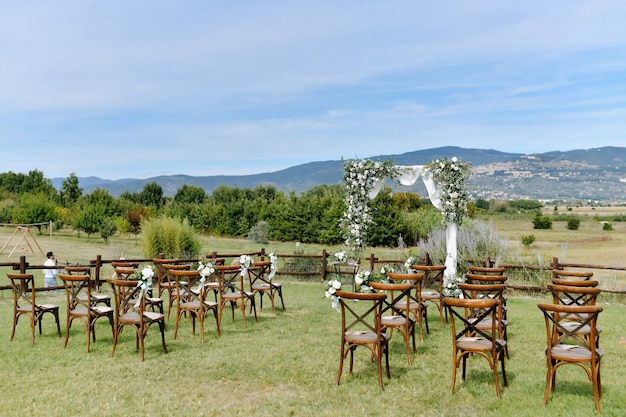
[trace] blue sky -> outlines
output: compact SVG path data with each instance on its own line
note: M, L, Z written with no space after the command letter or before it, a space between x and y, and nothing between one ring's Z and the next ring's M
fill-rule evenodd
M111 179L144 178L160 175L236 175L275 171L306 162L394 154L449 145L526 153L626 145L626 4L622 1L405 1L170 1L6 0L0 6L0 133L3 157L0 172L42 170L47 177L94 176Z

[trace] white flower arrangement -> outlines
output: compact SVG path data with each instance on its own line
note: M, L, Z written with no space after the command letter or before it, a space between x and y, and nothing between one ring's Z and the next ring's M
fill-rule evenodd
M455 275L453 276L449 276L445 275L443 285L443 295L446 297L451 297L458 298L461 293L460 289L457 284L465 282L463 278Z
M355 276L355 284L359 287L361 292L368 292L372 291L370 284L372 282L388 282L387 273L390 272L394 272L393 268L387 265L383 265L378 271L373 271L367 270L358 272Z
M332 263L345 263L347 260L347 256L345 251L338 251L340 252L335 252L332 257Z
M142 299L152 287L152 280L154 276L154 271L151 265L147 265L142 269L137 271L135 277L137 280L137 286L140 290L139 295L135 304L135 307L138 307Z
M270 253L269 255L270 263L270 272L268 278L270 280L272 280L276 273L277 269L277 261L278 257L274 253Z
M469 177L471 172L471 163L462 162L457 156L450 159L444 158L429 162L426 166L426 168L440 191L440 196L441 210L444 216L444 221L448 223L452 222L460 225L463 217L467 214L467 204L469 197L466 181Z
M344 201L346 208L340 221L343 234L344 244L353 254L355 259L360 258L359 254L364 249L368 227L371 220L369 201L369 194L376 182L387 178L394 179L398 178L398 171L391 160L380 162L366 159L362 160L350 160L344 161L344 174L345 192Z
M411 256L405 261L404 266L405 269L408 273L412 273L412 269L411 268L412 266L415 262L415 258L412 256Z
M253 261L250 255L241 255L239 261L240 266L241 270L241 276L245 276L247 273L250 266L253 262Z
M210 276L214 274L216 270L214 266L210 261L206 261L205 263L200 262L197 269L200 276L204 277L205 278Z
M332 307L339 312L340 312L338 305L339 305L339 301L340 297L336 295L336 292L341 289L342 283L338 280L334 279L326 282L326 286L325 297L331 299L332 303Z

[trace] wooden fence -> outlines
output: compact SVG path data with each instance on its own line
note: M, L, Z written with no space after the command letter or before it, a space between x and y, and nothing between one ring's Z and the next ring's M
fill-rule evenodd
M277 275L316 279L322 282L326 281L331 274L354 274L354 270L335 268L333 263L329 259L333 255L324 248L320 254L276 254L280 261ZM555 269L580 269L626 271L626 267L576 263L561 263L555 256L548 266L504 264L499 265L511 272L520 271L530 271L545 272ZM18 262L10 262L0 263L0 267L8 267L20 273L30 273L29 271L48 269L63 269L64 264L51 267L38 264L33 266L28 262L25 256L21 256ZM206 255L207 259L224 258L226 264L236 263L241 255L249 255L264 261L268 255L263 247L259 251L244 253L221 253L214 251ZM404 264L405 260L397 259L381 259L372 253L364 259L360 266L367 265L371 271L385 264L399 266ZM119 259L104 259L99 255L87 265L94 270L92 274L98 285L109 277L102 277L102 268L112 262L119 261ZM546 286L519 285L511 283L506 286L512 289L528 291L546 291ZM486 265L493 265L493 261L487 258L483 260L466 262L470 264L474 263ZM126 262L153 263L153 258L148 259L125 259ZM620 289L603 289L603 292L621 294L626 294L626 290ZM200 262L201 258L177 259L176 263L187 262ZM427 253L420 263L426 265L432 265ZM2 285L0 290L12 289L9 285ZM61 289L64 287L60 286L46 289ZM158 258L165 258L161 254ZM44 288L37 288L41 292Z

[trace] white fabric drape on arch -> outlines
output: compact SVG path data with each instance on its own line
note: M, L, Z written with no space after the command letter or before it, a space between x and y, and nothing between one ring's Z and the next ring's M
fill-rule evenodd
M440 196L440 191L424 165L416 165L414 166L396 166L400 175L398 179L401 185L412 185L421 177L426 188L431 202L438 210L442 211ZM446 259L445 264L446 268L445 273L446 276L456 276L457 246L457 225L453 222L447 222L446 233ZM369 194L370 199L375 198L384 185L386 178L376 180Z

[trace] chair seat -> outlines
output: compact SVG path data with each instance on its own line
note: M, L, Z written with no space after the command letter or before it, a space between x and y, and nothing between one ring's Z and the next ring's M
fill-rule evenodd
M381 316L381 324L385 327L401 327L405 326L407 322L407 318L400 315L389 315L385 316ZM416 322L414 318L412 318L408 319L412 322Z
M106 306L96 306L92 308L92 309L99 314L103 314L101 315L108 314L114 312L114 309L110 307Z
M367 331L358 331L354 332L350 331L345 333L345 340L350 343L367 344L375 343L377 339L377 336L375 332ZM381 335L384 340L389 341L391 337L391 335L387 333L382 333Z
M557 360L566 361L573 361L577 362L584 361L591 361L591 351L587 348L576 345L559 344L554 346L551 350L552 357ZM598 357L603 357L603 351L599 349L595 349Z
M59 309L59 306L52 304L39 304L41 305L37 305L37 307L43 310L50 310Z
M422 291L421 293L422 299L439 299L441 298L441 294L437 291Z
M486 338L480 337L462 337L457 339L456 343L458 348L467 351L490 351L492 348L492 341ZM503 339L496 339L496 343L504 348L506 345L506 341Z

